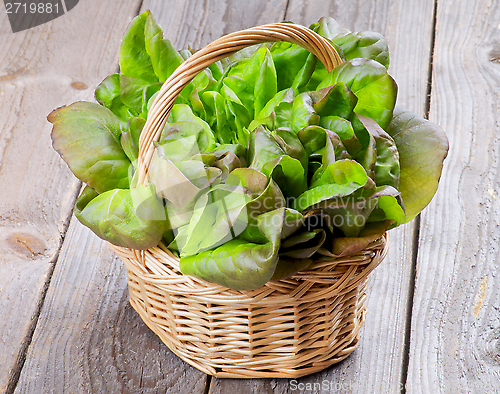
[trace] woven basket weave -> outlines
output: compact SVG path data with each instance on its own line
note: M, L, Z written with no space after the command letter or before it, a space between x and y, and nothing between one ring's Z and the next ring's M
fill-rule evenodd
M367 276L380 263L387 253L387 234L360 252L344 257L318 261L308 268L284 280L272 281L255 291L236 291L189 276L181 274L178 259L163 244L145 251L129 249L110 245L123 261L127 269L131 304L145 322L176 355L203 372L219 377L244 378L295 378L319 371L347 357L357 346L360 328L364 322L366 309L364 305ZM153 142L158 140L169 113L179 93L200 71L212 63L247 46L265 42L286 41L298 44L313 53L329 71L342 62L339 55L328 41L311 30L298 25L277 23L236 32L222 37L196 53L182 64L163 85L149 112L140 140L137 181L145 185L148 180L148 168L154 149Z

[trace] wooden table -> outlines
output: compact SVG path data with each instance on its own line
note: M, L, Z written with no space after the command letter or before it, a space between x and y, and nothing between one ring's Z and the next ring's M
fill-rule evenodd
M15 34L11 32L5 12L0 10L0 393L6 393L324 393L500 393L500 195L500 2L491 0L218 0L207 1L187 0L82 0L73 10L52 22ZM324 15L333 16L351 30L378 30L387 37L391 51L391 73L399 83L398 105L422 114L445 128L451 144L438 194L422 215L411 223L392 232L390 253L382 265L371 275L367 319L358 349L345 361L317 374L295 381L283 379L239 380L210 378L175 357L145 325L129 305L124 266L102 242L72 216L72 206L81 186L51 147L50 126L45 117L53 108L79 100L93 100L93 88L107 75L116 71L120 38L134 15L149 8L176 47L201 47L225 33L284 19L307 25Z

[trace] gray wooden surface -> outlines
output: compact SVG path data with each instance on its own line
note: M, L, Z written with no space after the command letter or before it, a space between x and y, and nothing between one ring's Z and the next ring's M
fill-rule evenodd
M110 1L83 0L70 13L47 24L13 35L4 12L0 12L0 61L0 349L0 393L311 393L500 393L500 291L498 281L498 241L500 237L500 183L498 171L500 56L500 2L485 0L282 0L274 1L252 0L146 0ZM259 24L287 20L308 25L324 15L333 16L351 30L373 29L385 35L391 48L390 72L399 84L398 104L426 116L445 127L451 148L437 196L418 220L391 232L390 254L370 278L367 318L358 349L346 360L320 373L294 381L283 379L239 380L210 378L176 358L129 307L124 267L103 242L70 215L80 185L50 146L50 126L44 118L53 108L79 100L91 100L93 89L105 76L116 70L120 38L133 15L150 8L174 46L199 48L223 34Z
M0 12L0 247L0 392L12 390L19 374L58 255L70 218L79 183L52 149L46 116L52 109L73 101L92 98L93 87L107 74L115 70L119 44L122 33L138 8L138 1L110 1L103 3L94 1L86 6L80 6L72 12L47 24L15 34L11 33L4 7Z
M407 383L410 392L421 393L438 392L500 393L500 248L500 189L499 166L500 110L500 3L496 1L439 1L438 5L430 113L430 119L441 124L446 131L450 142L450 150L437 196L422 215L418 254L415 294L412 312L410 358Z

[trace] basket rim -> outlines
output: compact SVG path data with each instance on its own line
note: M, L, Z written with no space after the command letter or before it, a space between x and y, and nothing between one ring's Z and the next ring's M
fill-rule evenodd
M179 266L180 259L167 248L154 247L147 250L136 250L114 245L108 242L109 247L122 259L126 266L127 270L134 272L150 283L164 288L173 293L184 294L188 293L202 297L208 297L225 291L225 296L232 296L236 300L246 297L251 294L257 294L281 286L290 286L290 282L294 284L320 276L314 268L320 267L326 272L334 266L348 266L357 261L363 261L367 256L372 258L375 249L382 248L380 261L374 266L370 264L362 271L365 277L378 266L380 262L387 255L389 240L389 235L387 230L381 237L368 245L360 251L348 255L322 262L311 269L300 271L288 278L268 281L264 286L254 290L234 290L222 285L212 283L196 277L182 273ZM331 286L334 280L325 279ZM346 270L346 278L349 270Z

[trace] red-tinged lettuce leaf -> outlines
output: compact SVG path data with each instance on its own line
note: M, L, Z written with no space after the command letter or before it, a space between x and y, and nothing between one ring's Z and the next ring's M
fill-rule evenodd
M389 49L385 39L379 32L365 31L361 31L359 32L336 36L333 41L342 48L346 60L361 58L371 59L381 64L388 69L389 65Z
M271 134L282 149L287 155L298 160L302 165L305 170L308 166L308 157L307 153L304 148L304 147L296 133L289 129L284 128L280 128L275 130L271 131Z
M345 119L349 118L357 103L358 99L350 89L343 82L339 82L334 85L326 87L317 91L308 92L313 101L313 107L317 114L322 117L329 116L337 116Z
M280 280L288 278L294 275L298 272L307 269L313 263L313 259L304 258L300 259L290 258L280 256L274 273L271 280Z
M300 161L292 157L287 155L280 145L264 127L260 126L250 133L250 137L248 155L249 167L263 173L268 177L272 177L277 183L280 188L287 197L295 197L302 193L307 187L306 171Z
M386 68L376 61L365 59L354 59L337 66L318 86L318 90L335 84L342 81L358 99L354 112L368 117L374 120L385 130L391 121L397 93L397 86L395 82L387 72ZM353 122L358 119L354 117ZM357 126L353 124L356 130Z
M319 177L325 168L330 164L338 160L346 159L350 157L342 141L338 135L330 130L317 126L308 126L301 130L297 135L303 146L311 161L321 161L322 165L314 174L313 180Z
M372 223L367 224L357 237L342 237L334 238L332 248L330 253L325 249L320 249L318 253L332 257L340 257L355 253L360 251L367 247L368 245L382 237L391 224L391 221L387 220L387 221Z
M437 189L442 170L443 162L448 152L448 140L442 128L409 111L397 108L394 112L394 117L387 130L394 140L399 152L401 170L399 187L406 211L406 222L410 221L426 207L434 195Z
M99 193L114 189L125 189L129 187L129 181L128 174L131 163L122 148L120 140L122 132L128 127L121 121L108 109L97 104L86 102L77 102L71 105L54 110L47 118L53 124L52 135L53 146L77 177Z
M136 163L138 158L139 144L139 138L146 121L144 118L136 117L131 117L128 122L128 129L122 131L121 142L122 147L125 153L129 159L132 163Z
M157 199L152 184L147 187L140 185L133 189L120 189L110 190L98 195L92 189L85 188L75 205L75 215L81 223L90 228L97 236L115 245L135 249L147 249L158 245L169 225L162 203Z
M245 167L244 166L241 158L231 151L226 151L222 156L218 158L219 159L213 163L214 167L220 168L222 172L221 179L223 183L229 174L230 173L237 168Z
M246 168L239 168L230 173L225 183L211 187L209 191L201 196L196 202L193 209L193 214L187 227L181 230L176 238L177 248L182 256L193 255L208 249L212 249L228 241L237 237L261 214L285 206L285 201L281 192L274 182L258 171Z
M318 249L322 246L326 239L326 233L324 229L313 229L315 230L301 232L287 239L282 241L282 245L279 252L280 258L283 257L298 259L310 258L315 254Z
M333 226L342 231L346 237L357 237L368 221L381 221L389 219L394 223L400 224L405 215L399 191L390 186L382 186L377 188L369 177L368 181L364 187L359 189L347 197L337 197L325 200L309 208L305 216L306 217L317 212L321 212L329 216L327 223L333 233ZM383 204L378 204L383 196Z
M213 150L210 153L214 155L216 159L219 159L224 155L230 152L237 156L242 163L245 162L245 158L246 156L247 150L243 145L237 144L222 144L220 145L219 145Z
M358 114L357 116L363 125L373 138L375 142L376 160L373 167L374 176L374 180L378 186L388 185L398 189L400 176L400 161L398 149L395 142L391 136L386 132L373 120L367 117Z
M293 275L300 271L309 267L313 261L311 258L323 245L326 239L326 233L324 229L319 228L311 231L306 230L295 232L292 236L282 239L282 243L279 252L279 260L274 274L271 280L277 280L284 279Z
M258 244L239 239L232 240L212 250L205 251L196 255L181 257L180 262L180 267L183 274L192 275L207 281L238 290L254 290L266 284L274 274L278 260L278 252L280 245L280 236L285 216L286 208L280 208L260 215L257 219L258 228L265 238L267 242Z

